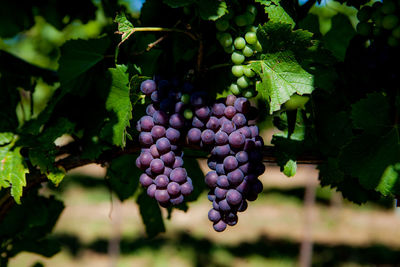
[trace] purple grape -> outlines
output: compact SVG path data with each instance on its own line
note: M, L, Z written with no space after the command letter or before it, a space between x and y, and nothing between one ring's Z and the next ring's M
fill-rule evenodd
M214 141L214 137L215 135L213 131L208 129L207 129L203 131L201 135L201 139L203 143L208 144L212 144Z
M219 210L219 205L217 201L217 199L215 199L212 204L213 208L213 209L218 210Z
M167 187L167 190L170 196L175 196L179 194L180 194L181 188L180 190L180 185L178 183L174 182L170 182Z
M203 106L205 103L205 96L203 92L196 92L192 94L190 100L191 104L195 107Z
M236 127L234 123L230 121L227 121L222 124L221 129L222 131L228 134L230 134L237 129L236 128Z
M219 210L226 212L227 212L231 211L231 207L227 201L226 199L222 199L218 204L219 206Z
M249 201L255 201L257 199L258 195L257 193L251 192L248 194L247 193L246 199Z
M154 122L152 117L148 116L143 116L140 120L140 126L142 131L151 131L152 127L154 126Z
M150 147L153 143L153 139L151 133L147 132L141 132L139 135L139 141L142 146L146 147Z
M251 191L257 194L261 193L263 189L263 185L260 180L256 179L254 183L253 183L251 187Z
M156 111L153 115L153 119L155 123L155 124L159 125L163 125L163 126L167 125L168 121L168 115L163 111Z
M224 132L220 131L218 131L215 135L215 143L218 145L224 145L228 143L228 134Z
M180 136L180 132L177 130L173 128L168 128L166 132L166 137L170 142L175 143L179 140Z
M150 116L153 116L156 111L156 110L153 105L154 104L149 104L146 108L146 114Z
M178 129L182 128L184 126L185 120L183 116L180 114L176 113L172 115L171 116L169 120L169 124L171 125L171 127Z
M222 103L215 103L212 108L212 114L217 117L219 118L220 117L224 115L225 105Z
M235 154L237 155L235 156L237 160L240 164L243 164L249 161L249 157L247 152L245 151L241 151Z
M234 213L231 212L226 216L225 221L229 226L233 226L237 224L238 220L238 216Z
M253 183L258 177L254 174L251 173L244 177L245 180L251 183Z
M217 162L216 167L216 171L218 175L225 175L225 170L223 164L218 164Z
M179 204L183 203L184 199L185 198L181 195L177 196L179 197L172 198L170 199L170 203L174 205L179 205Z
M223 163L225 170L229 172L229 171L233 171L234 170L238 167L238 163L237 159L233 156L229 156L224 159Z
M221 216L220 212L214 209L210 209L210 211L208 213L208 219L213 222L219 222L217 221L221 220Z
M228 190L222 188L216 187L214 191L214 193L217 199L224 199Z
M146 80L141 83L140 88L141 92L145 94L146 95L151 95L156 89L156 85L155 81L151 80Z
M251 132L252 137L255 137L259 135L259 131L257 126L250 126L249 128Z
M232 95L228 95L226 99L225 104L228 106L234 106L234 104L237 98L235 97L237 96Z
M167 176L162 174L157 176L154 182L156 184L157 188L157 189L166 188L169 183L169 180Z
M159 97L159 93L156 91L154 91L151 95L151 99L154 103L158 103L160 99Z
M174 152L170 151L166 153L161 156L161 160L164 162L164 165L169 166L173 166L173 165L175 161L175 156Z
M165 136L166 131L164 126L156 125L151 129L151 133L154 139L158 139L164 136Z
M242 212L246 210L248 206L248 205L246 200L242 200L242 201L237 210L240 212Z
M216 199L215 194L214 196L213 192L210 191L207 196L209 201L212 202Z
M214 131L217 131L220 126L219 121L219 119L213 116L211 116L206 124L206 126L209 130L210 129Z
M254 141L250 139L246 139L245 141L244 148L245 151L250 151L254 149L255 147L255 143Z
M226 195L226 199L229 204L232 205L237 205L241 203L242 199L242 194L236 190L234 189L229 189Z
M178 102L175 104L174 111L175 113L179 113L183 112L185 104L182 102Z
M174 169L179 167L183 167L183 165L184 163L182 158L178 156L175 157L175 163L174 161L173 167Z
M154 144L150 146L150 152L154 159L155 158L159 158L160 156L160 155L155 144Z
M142 165L140 162L140 157L137 157L135 162L137 167L138 168L143 170L146 168L143 166Z
M235 109L239 112L243 113L247 113L249 111L250 107L250 103L247 99L243 97L238 97L240 98L237 98L234 104Z
M193 186L191 182L188 181L184 183L181 186L181 192L183 196L187 196L191 194L193 190Z
M228 188L229 186L229 182L226 175L222 175L218 177L217 184L220 188Z
M260 163L261 164L257 164L255 167L255 172L257 175L261 175L265 172L265 168L264 164Z
M165 167L164 170L163 174L167 176L168 177L169 177L171 172L172 172L172 169L168 167Z
M159 174L163 173L164 169L164 164L162 160L160 159L153 159L150 165L150 168L153 173Z
M215 160L212 160L210 157L207 162L207 164L210 169L215 170L216 168L216 164L217 164Z
M236 113L236 109L232 106L227 106L224 112L224 114L228 119L232 119Z
M228 179L231 184L239 184L243 181L244 177L244 176L243 172L239 169L237 169L227 174Z
M200 143L201 137L201 130L200 130L197 128L193 128L189 130L187 135L188 139L188 142L194 144L198 143L199 141Z
M159 190L157 189L155 193L155 198L158 202L163 203L168 202L170 199L170 197L167 191L168 190Z
M162 154L169 152L171 149L171 145L168 139L164 137L159 139L158 139L156 143L157 150Z
M229 143L232 147L237 148L239 148L243 147L245 142L245 138L243 134L238 131L234 131L236 132L232 132L229 136Z
M251 136L251 132L249 128L250 127L245 126L243 127L242 127L239 129L237 130L240 132L247 138L251 138L252 134Z
M245 178L236 188L236 190L242 194L244 194L244 195L248 193L250 186L249 187L249 183Z
M224 231L226 229L227 225L226 223L221 220L218 222L213 224L213 227L215 231L220 232Z
M261 152L259 151L254 150L249 152L249 160L252 162L261 162L263 158L263 156Z
M207 173L205 177L205 181L206 185L207 185L211 188L213 188L217 185L218 175L215 171L211 171Z
M197 108L195 111L195 115L201 120L206 120L210 115L210 110L208 106L202 106L204 107Z
M180 184L185 182L187 178L187 173L185 169L180 167L173 169L170 175L170 178L171 180Z
M152 172L150 167L149 167L145 169L145 173L151 177L153 176L153 172Z
M193 117L192 124L193 127L198 128L203 128L205 125L199 118L195 117Z
M145 168L149 167L151 162L153 159L152 155L148 152L143 152L145 153L141 153L139 157L140 161L140 165L144 167Z
M230 151L230 147L227 143L226 145L218 146L216 146L216 155L222 158L223 158L229 155Z
M157 190L157 188L155 184L151 184L147 189L147 195L153 198L154 198L156 190Z
M233 116L232 120L237 127L239 128L245 125L246 125L247 121L245 116L243 114L239 113Z
M149 176L147 174L143 173L143 175L142 173L139 180L141 185L146 188L152 184L153 184L153 179Z
M264 146L264 142L261 136L256 136L255 139L255 144L257 148L262 148Z

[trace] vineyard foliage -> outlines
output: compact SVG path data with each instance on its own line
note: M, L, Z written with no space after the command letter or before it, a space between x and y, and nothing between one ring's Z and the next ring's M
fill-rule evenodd
M140 82L158 75L179 80L190 80L196 88L214 99L230 94L230 85L236 79L231 72L231 54L225 51L217 39L216 23L221 19L238 17L250 3L258 9L253 23L257 25L256 36L262 47L247 64L256 74L256 82L252 84L257 95L249 99L260 109L258 123L265 125L271 120L279 132L269 141L273 145L264 147L264 152L274 151L273 158L287 176L296 174L297 161L318 163L321 185L334 188L355 203L400 195L400 162L399 117L400 103L398 70L394 67L399 63L399 25L383 16L400 13L399 2L385 1L374 6L383 12L372 13L371 31L362 31L346 13L339 13L331 18L331 27L323 31L322 21L311 8L317 1L310 0L301 6L297 1L273 0L239 1L233 0L146 0L139 13L132 13L126 4L115 0L89 1L9 1L0 4L0 226L0 252L2 264L23 250L50 256L58 252L59 246L48 236L63 209L62 201L39 194L42 183L60 184L69 169L95 162L108 166L106 181L112 191L122 200L135 196L148 236L154 236L165 230L160 209L155 200L148 198L139 185L140 170L133 164L139 152L138 133L134 126L137 120L145 114L146 100L140 90ZM52 40L43 53L54 60L58 58L57 64L35 65L7 48L7 44L29 37L30 30L40 23L45 23L55 31L63 31L69 40ZM206 157L208 153L187 147L184 151L184 166L193 181L194 192L185 200L194 202L205 189L204 177L195 158ZM75 38L73 24L89 24L100 17L102 29L91 38ZM337 0L354 16L363 5L372 6L373 2ZM52 96L36 102L44 87ZM69 143L55 142L62 136L69 136ZM231 21L230 30L238 34L242 33ZM187 202L174 208L188 210Z

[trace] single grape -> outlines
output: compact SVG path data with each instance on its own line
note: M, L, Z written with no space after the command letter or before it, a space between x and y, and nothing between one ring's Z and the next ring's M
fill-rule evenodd
M244 199L240 205L239 204L238 211L241 212L242 212L246 210L248 206L247 202L246 202Z
M208 106L204 106L204 107L197 108L195 111L195 115L201 120L205 120L206 119L210 116L211 111L209 107Z
M242 49L242 52L245 57L249 57L253 56L254 52L252 48L250 46L246 45L245 48Z
M212 108L212 114L217 117L221 117L224 114L225 106L223 103L215 103Z
M163 174L167 176L168 177L169 177L171 172L172 172L172 169L168 167L165 167L164 170Z
M256 33L252 32L247 32L245 35L245 39L248 44L256 44L257 42L257 37Z
M195 144L199 142L200 142L201 138L201 130L200 130L197 128L191 128L188 132L187 136L189 143Z
M234 45L236 49L241 50L245 47L246 43L245 39L242 37L237 37L234 41Z
M232 94L236 95L240 95L241 93L241 89L236 83L232 83L230 86L230 90L232 93Z
M237 97L233 95L228 95L226 98L225 104L228 106L234 106L235 100L236 102Z
M246 25L252 25L254 23L255 19L255 15L252 13L246 11L243 15L244 16L246 21Z
M151 95L151 99L154 103L158 103L160 100L159 94L158 91L154 91Z
M228 47L232 45L233 42L232 37L229 33L224 33L220 36L219 40L220 44L224 47Z
M175 156L175 161L173 165L174 170L176 168L183 167L184 162L183 161L182 157L178 156L176 158Z
M165 132L165 128L164 126L156 125L151 129L151 133L154 139L158 139L165 136L166 130Z
M238 131L233 131L229 136L229 143L232 147L237 148L242 148L245 142L245 138L243 134Z
M215 135L215 143L218 145L224 145L228 143L228 134L224 132L220 131L218 131Z
M383 18L382 23L382 27L387 30L391 30L395 28L398 25L399 21L399 17L393 14L392 15L388 15Z
M146 80L141 83L140 88L141 92L145 94L146 95L151 95L156 89L156 85L155 81L151 80Z
M189 104L190 100L190 95L188 94L183 94L181 97L181 99L182 103L187 104Z
M184 118L188 120L191 120L193 118L193 114L192 110L188 109L185 109L184 112Z
M230 121L226 121L222 124L221 129L222 131L228 134L230 134L237 129L236 128L236 127L234 123Z
M160 125L166 125L168 122L168 115L163 111L156 111L153 115L153 119L155 124Z
M225 19L220 19L216 21L216 26L217 30L222 31L226 31L229 27L229 21Z
M148 116L143 116L140 120L140 126L142 131L151 131L152 127L154 126L154 122L152 117Z
M173 128L168 128L165 135L166 135L166 137L171 143L175 143L179 140L180 136L180 132L177 130Z
M244 179L236 188L236 190L242 194L243 195L247 194L249 190L249 183L244 177Z
M226 173L224 167L222 163L217 163L216 166L216 171L218 175L225 175Z
M184 199L185 198L181 195L177 196L179 197L172 198L170 199L170 203L174 205L179 205L179 204L183 203Z
M247 25L247 18L243 15L238 15L240 16L236 16L235 19L234 19L237 26L242 27Z
M203 128L205 126L204 122L202 122L199 118L195 117L194 117L192 121L192 126L196 128Z
M254 183L252 184L251 188L252 192L257 193L255 194L260 194L263 190L263 185L260 180L256 179Z
M227 174L227 177L230 183L234 185L238 185L239 184L243 181L244 177L244 176L243 172L239 169L237 169Z
M188 181L184 183L181 186L181 192L183 196L187 196L191 194L193 190L193 184Z
M224 115L229 119L233 118L233 117L236 113L236 109L232 106L227 106L224 112Z
M241 53L243 52L235 51L234 51L231 56L232 62L237 65L239 65L243 63L245 59L245 56Z
M147 189L147 195L153 198L155 197L155 193L157 189L156 185L155 184L151 184Z
M207 196L209 201L212 202L216 199L215 194L214 196L213 192L210 191L208 194L208 196Z
M220 232L224 231L226 229L227 225L226 223L221 220L218 222L213 224L213 227L215 231Z
M249 111L251 106L250 107L250 102L244 97L238 97L234 103L234 106L237 111L245 114Z
M242 65L234 65L231 70L233 75L237 77L241 77L242 76L244 72L243 71L244 69Z
M255 76L255 72L252 70L250 66L246 66L243 68L243 72L245 76L250 78Z
M169 180L167 176L162 174L160 175L158 175L154 181L154 182L156 185L158 189L165 188L166 188L169 183Z
M226 216L225 221L229 226L233 226L237 224L238 220L238 216L234 213L231 212Z
M236 190L234 189L229 189L226 195L226 199L228 203L228 204L233 205L237 205L241 203L242 201L242 194Z
M176 113L172 115L171 116L169 120L169 124L174 128L179 129L183 127L185 123L185 119L184 118L181 114Z
M233 118L232 119L232 120L238 128L242 127L243 126L247 123L246 117L241 113L236 113L238 114L235 114Z
M164 164L162 160L160 159L153 159L150 165L150 168L153 173L159 174L163 173L164 169Z
M146 147L150 147L153 143L153 139L151 133L147 132L141 132L139 135L139 141L142 146Z
M229 156L225 158L223 162L224 168L227 172L232 171L238 167L238 163L237 159L233 156Z
M213 208L213 209L218 210L219 210L219 206L217 201L219 201L216 197L212 204Z
M156 141L156 146L158 151L162 154L169 152L171 150L171 146L170 142L167 138L163 137Z
M215 134L214 133L212 130L207 129L203 131L201 135L201 139L203 143L208 144L212 144L214 141Z
M393 14L396 10L396 6L394 2L390 1L385 1L382 6L381 9L382 13L385 14Z
M191 105L195 106L193 107L198 107L206 105L205 104L206 99L205 101L206 96L204 92L196 92L191 95L190 100Z
M165 163L163 164L167 166L172 166L174 164L175 160L175 156L174 152L170 151L166 153L161 156L161 160Z
M155 144L154 144L150 146L150 152L154 159L155 158L159 158L160 156L160 155L157 149Z
M252 137L255 137L259 135L259 131L257 126L249 126L250 132L251 130Z
M152 184L153 184L153 179L149 176L147 174L143 173L143 175L142 173L139 180L140 182L140 184L146 188Z
M237 79L237 83L240 88L247 88L249 86L249 82L250 82L248 78L245 76L241 76L241 77Z
M140 165L146 168L150 166L150 164L153 159L153 158L150 152L143 152L145 153L141 153L139 157L140 163Z
M232 54L235 50L234 45L230 45L232 46L225 47L223 48L226 53L228 54Z
M228 190L217 187L215 187L214 193L217 199L224 199Z
M229 185L230 185L226 175L222 175L218 177L217 182L218 187L223 188L225 189L229 187Z
M222 199L218 204L219 205L219 209L224 212L228 212L231 211L231 207L227 201L226 199Z
M208 219L213 222L217 222L221 219L221 215L220 212L214 209L210 209L210 211L208 213Z
M180 184L186 181L187 177L187 173L185 169L180 167L173 169L170 175L170 178L171 180Z
M214 131L217 131L220 126L220 124L219 119L213 116L211 116L206 124L206 126L209 130L210 129Z
M249 161L249 157L247 152L245 151L241 151L237 153L236 154L235 156L237 161L241 164L243 164Z
M163 203L168 202L170 199L170 197L167 191L168 190L158 190L158 188L155 192L155 198L158 202Z
M213 188L217 185L218 175L215 171L210 171L210 173L209 171L205 177L205 181L206 185L207 185L211 188Z
M230 151L230 147L229 144L224 144L226 145L216 146L216 155L221 158L223 158L229 155Z

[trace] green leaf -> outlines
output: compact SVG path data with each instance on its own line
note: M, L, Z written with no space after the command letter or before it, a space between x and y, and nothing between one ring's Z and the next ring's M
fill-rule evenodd
M124 13L120 13L119 15L118 13L114 21L118 23L118 30L119 32L122 36L121 43L125 41L129 36L132 32L134 28L133 24L127 19Z
M319 178L321 182L321 186L330 185L336 185L344 181L344 173L340 170L339 165L338 159L336 158L330 158L332 157L328 158L326 162L318 166L319 171L320 169Z
M356 33L347 15L339 14L332 17L332 25L331 29L328 33L324 35L323 40L325 44L325 47L329 49L333 54L336 57L343 62L345 57L347 48L349 46L350 40L354 37Z
M54 167L49 170L49 173L46 174L47 178L51 181L57 186L63 179L65 177L66 173L65 169L64 169L60 167L58 168Z
M115 68L110 68L109 73L111 77L111 85L110 92L107 98L106 103L106 110L112 113L112 118L106 125L103 129L101 135L104 137L111 135L111 139L112 143L118 146L124 147L126 143L126 127L130 126L130 119L132 119L132 105L130 99L129 76L127 72L127 67L123 65L119 65Z
M106 51L109 45L109 38L107 38L84 40L81 39L68 41L60 48L61 52L61 56L59 62L59 67L58 74L59 72L60 81L62 86L74 80L87 71L103 59Z
M280 4L281 0L274 0L270 1L266 0L257 0L255 1L263 5L264 5L265 12L268 14L268 18L273 22L279 22L288 24L292 25L293 28L295 24L295 23L293 19L290 16Z
M400 167L400 163L396 163L396 164L388 166L384 172L376 189L379 192L383 195L386 196L393 194L394 195L399 195L400 191L400 182L399 177Z
M9 143L13 140L14 134L10 132L3 132L5 133L0 133L0 145L3 145Z
M110 185L112 189L117 195L120 200L123 201L127 199L133 195L136 191L138 187L139 181L140 176L142 172L136 167L135 162L137 155L124 155L112 160L110 167L107 170L107 176L109 179Z
M281 104L285 103L295 92L300 95L307 94L311 94L314 89L313 82L313 76L304 70L295 59L292 53L288 52L281 52L273 54L266 54L263 60L251 63L252 69L261 77L261 82L256 85L257 92L260 92L263 98L268 101L270 108L270 114L280 109Z
M197 4L199 8L200 17L204 20L212 20L214 21L226 14L228 11L226 2L223 0L197 0Z
M378 134L382 131L387 130L391 126L390 117L390 106L387 97L381 94L377 93L367 94L367 98L359 100L359 101L352 105L351 116L353 123L354 127L359 129L363 129L367 132L373 134Z
M4 147L0 147L0 188L6 188L11 186L11 194L17 203L20 204L20 199L22 195L23 191L23 187L26 186L26 174L30 172L25 165L24 160L20 153L21 147L19 147L12 149L12 144Z
M284 167L283 172L286 176L291 177L295 175L297 170L297 165L296 161L292 160L288 160L290 161L287 161Z
M188 202L197 200L201 193L206 189L204 181L204 176L203 172L200 167L198 162L197 159L188 157L184 157L184 165L183 167L188 171L188 175L192 180L193 185L194 189L192 193L189 196L185 197L185 201Z
M158 205L156 200L148 196L144 190L137 198L137 202L143 222L145 226L146 232L149 238L155 237L157 235L162 232L165 232L165 228L160 208Z
M164 3L173 8L175 8L187 6L195 2L195 0L163 0Z

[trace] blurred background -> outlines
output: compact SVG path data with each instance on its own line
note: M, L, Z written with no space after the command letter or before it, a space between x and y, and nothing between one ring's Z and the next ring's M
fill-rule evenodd
M289 178L280 173L279 167L268 164L265 174L260 178L264 185L264 191L256 202L251 203L247 211L239 215L240 224L221 233L214 232L206 216L210 206L205 193L197 202L190 204L190 209L186 212L174 210L170 219L166 219L166 233L148 240L134 199L129 199L122 203L111 194L105 178L106 169L97 165L89 165L71 171L57 189L44 187L42 194L54 194L65 202L66 207L51 237L62 243L63 251L50 259L29 253L22 253L11 260L10 266L187 266L295 266L312 257L312 266L400 266L400 215L392 198L360 206L345 201L340 194L329 188L320 188L318 180L318 171L314 165L300 165L295 177ZM99 36L103 27L112 23L100 7L94 19L85 24L75 21L62 30L58 30L49 24L40 16L35 16L35 23L32 28L9 39L0 39L0 49L7 51L33 64L56 71L59 53L58 48L67 40L79 38L87 39ZM329 32L332 17L340 13L348 16L354 27L357 23L356 10L333 1L326 0L312 8L311 12L319 17L321 34ZM39 82L34 93L35 116L43 109L57 86L52 87ZM267 144L275 131L271 126L270 117L262 123L263 135ZM121 1L132 14L139 14L142 1ZM207 172L206 160L199 160L203 172ZM21 105L18 111L21 119L25 115ZM169 217L165 211L164 218Z

